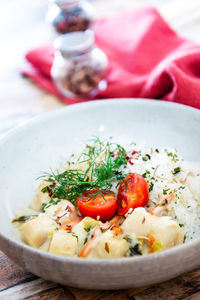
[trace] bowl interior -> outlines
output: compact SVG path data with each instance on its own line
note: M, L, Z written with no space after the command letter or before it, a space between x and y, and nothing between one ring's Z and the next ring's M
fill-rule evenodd
M136 142L142 145L162 147L169 147L176 148L184 159L196 161L200 161L200 111L180 105L150 100L121 99L117 100L96 101L84 104L80 104L69 107L46 114L17 129L12 132L0 142L0 202L1 206L0 215L0 224L1 232L14 239L18 239L17 233L10 222L14 217L16 210L22 207L30 201L38 183L35 179L44 171L49 171L56 168L60 162L67 158L72 153L80 151L89 138L96 136L103 138L113 137L113 141L123 144L131 142Z

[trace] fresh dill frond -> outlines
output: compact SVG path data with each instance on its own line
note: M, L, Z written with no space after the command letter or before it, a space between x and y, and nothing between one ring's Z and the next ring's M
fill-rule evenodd
M97 138L93 139L91 144L87 144L84 150L79 157L77 163L80 167L80 169L67 169L61 173L58 172L46 173L39 177L50 183L41 190L44 193L48 193L51 199L45 207L57 203L58 200L65 199L70 201L75 204L78 196L82 195L85 191L92 190L96 190L97 193L108 191L112 188L114 181L118 181L123 179L125 175L122 167L127 165L127 155L125 149L119 145L108 141L104 142ZM85 170L81 169L82 164L86 164Z

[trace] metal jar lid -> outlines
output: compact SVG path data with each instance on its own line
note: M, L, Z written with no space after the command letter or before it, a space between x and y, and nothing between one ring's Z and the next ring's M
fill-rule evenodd
M63 57L68 58L72 56L77 56L83 54L87 52L93 47L94 43L94 35L92 31L88 30L83 32L81 31L74 32L63 34L64 35L58 37L55 41L54 46L56 50L60 51Z
M80 2L80 0L53 0L53 1L51 0L51 2L55 3L60 9L64 10L69 8L76 7Z

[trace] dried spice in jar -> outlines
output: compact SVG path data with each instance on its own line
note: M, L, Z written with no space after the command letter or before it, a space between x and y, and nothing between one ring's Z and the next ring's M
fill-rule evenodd
M82 0L54 0L50 2L49 9L47 15L47 20L49 20L50 21L57 32L62 34L70 32L79 31L84 31L88 29L91 24L92 19L94 14L94 10L91 4L86 1Z
M71 33L63 35L56 39L55 46L57 50L55 56L51 71L51 74L53 79L61 93L66 96L72 98L90 98L96 96L99 90L104 90L106 87L106 83L105 76L107 68L107 59L104 53L94 45L94 37L92 31L88 30L89 31Z

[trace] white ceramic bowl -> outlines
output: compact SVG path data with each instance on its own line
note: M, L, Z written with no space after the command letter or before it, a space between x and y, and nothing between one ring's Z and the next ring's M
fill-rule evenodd
M164 147L165 146L175 147L185 159L200 161L200 111L182 105L152 100L122 99L118 100L103 100L79 104L45 114L14 130L0 141L0 226L1 230L0 237L0 249L18 264L35 274L49 280L76 287L94 289L114 289L131 288L163 281L200 266L200 257L199 253L200 243L200 238L188 243L162 252L140 257L104 260L88 260L63 257L44 253L29 247L19 241L16 230L11 223L16 211L30 201L37 183L35 179L41 172L56 167L62 158L78 150L84 145L85 141L93 136L99 136L103 138L113 136L113 140L120 142L132 141L144 142L148 145Z

